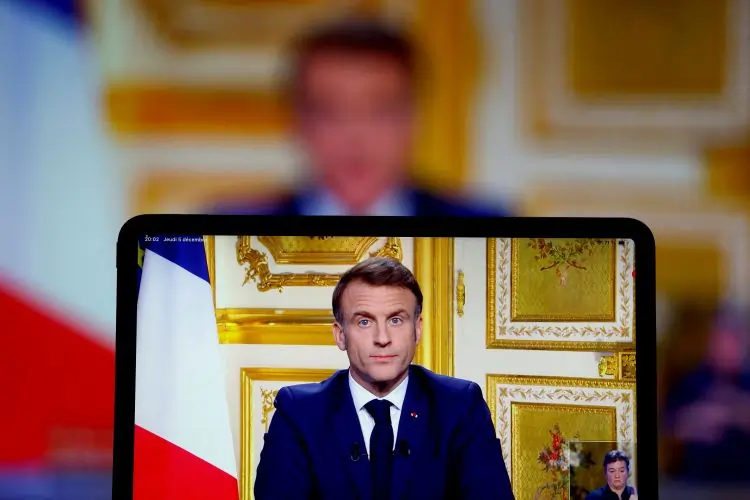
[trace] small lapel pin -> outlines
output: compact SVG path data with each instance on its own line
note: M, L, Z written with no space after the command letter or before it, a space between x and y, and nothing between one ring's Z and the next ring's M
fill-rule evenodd
M416 418L414 419L418 418L418 414L415 412L411 412L410 415L411 418Z

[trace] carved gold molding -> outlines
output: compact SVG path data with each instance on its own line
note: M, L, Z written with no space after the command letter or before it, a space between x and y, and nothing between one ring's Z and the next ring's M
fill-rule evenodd
M249 500L253 498L253 478L256 466L254 456L253 424L262 425L266 432L272 417L274 400L278 390L260 386L259 382L288 382L295 383L318 382L327 378L334 374L336 370L328 369L277 368L241 368L240 373L240 490L242 500ZM253 388L257 383L261 398L261 407L258 415L253 412Z
M264 252L251 247L251 236L238 236L236 247L236 256L238 264L245 266L245 279L242 286L254 281L259 292L274 290L282 292L284 287L291 286L335 286L340 278L340 274L322 273L273 273L270 269L268 255ZM399 260L403 259L402 247L400 238L388 237L382 248L370 253L370 257L387 257ZM347 255L347 262L351 261L352 264L359 261L369 246L362 246L368 242L372 245L379 238L350 238L364 241L358 242L355 250L351 255ZM309 252L299 252L302 263L321 262L326 264L330 263L326 257L315 257ZM345 257L340 255L333 255L332 259L341 260ZM272 237L266 237L267 242L274 241ZM274 250L268 249L272 254ZM360 258L354 260L354 256ZM286 262L290 259L285 257Z
M454 240L450 238L415 238L415 255L414 274L421 286L424 298L423 307L423 334L415 356L414 362L440 374L453 375L454 370L453 335L453 299Z
M379 237L344 237L322 236L294 237L284 236L257 236L258 242L266 248L276 264L286 264L297 265L301 264L338 265L354 265L361 261L367 251L378 241Z
M204 247L206 255L209 277L209 281L211 286L214 308L216 308L215 264L215 236L208 235L204 237Z
M457 313L459 317L463 317L464 313L464 309L466 297L466 288L464 282L464 272L460 269L457 274L456 297L457 304L456 309Z
M332 330L334 319L331 310L303 309L244 309L221 308L216 310L219 340L223 344L256 344L279 345L335 345Z
M603 378L612 377L617 380L636 381L636 353L632 351L626 351L617 353L610 355L606 355L601 358L598 366L599 376Z

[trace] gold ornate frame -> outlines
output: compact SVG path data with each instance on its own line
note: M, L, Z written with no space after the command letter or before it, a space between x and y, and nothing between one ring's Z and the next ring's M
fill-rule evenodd
M252 281L256 283L259 291L263 292L275 289L279 291L288 286L335 286L339 278L339 274L317 273L303 273L299 274L285 273L275 274L271 272L268 262L268 254L251 247L251 236L239 236L236 246L237 262L241 265L246 265L246 271L244 285ZM355 251L350 255L336 255L316 256L312 254L300 254L297 263L338 264L348 264L353 265L360 261L369 247L379 240L375 237L368 237L359 242ZM401 261L403 257L402 247L400 238L389 237L380 249L369 253L369 257L388 257ZM259 242L266 246L273 257L275 262L280 264L289 263L289 257L277 248L273 237L258 237Z
M252 427L254 422L253 418L252 397L253 383L260 381L289 382L319 382L331 376L337 370L329 369L264 368L241 368L240 373L240 473L239 481L241 500L249 500L253 498L253 475L254 471L253 454ZM261 423L266 425L270 422L269 415L273 408L276 391L269 391L263 394Z
M510 460L511 481L515 489L518 482L512 466L519 461L519 450L512 445L518 434L518 429L513 428L510 420L507 416L512 408L505 408L497 393L498 385L522 386L511 390L516 391L515 397L523 404L537 404L547 406L559 405L568 407L580 405L583 412L588 408L602 408L602 404L596 405L591 403L606 402L615 407L617 417L615 441L637 446L636 433L637 397L636 392L636 384L634 380L609 380L567 377L527 376L486 374L486 397L492 419L503 448L503 455L507 466ZM617 414L617 404L621 404L625 410L623 414ZM627 450L631 456L633 451ZM503 415L498 415L499 410Z
M635 288L632 289L633 298L628 300L627 309L624 313L619 325L614 325L615 329L629 329L631 340L627 342L597 341L590 341L542 340L538 339L528 340L502 339L496 339L498 298L496 288L498 268L497 253L497 239L487 238L487 245L486 300L487 304L486 319L486 347L490 349L502 349L560 350L567 351L616 352L635 349L636 340L635 317ZM623 252L627 254L618 256L618 258L628 260L634 256L633 244L628 244ZM628 269L621 270L623 282L628 283L626 276ZM503 266L510 266L511 262L503 262ZM622 293L631 293L626 290ZM510 240L505 240L510 245ZM629 285L634 287L634 282Z

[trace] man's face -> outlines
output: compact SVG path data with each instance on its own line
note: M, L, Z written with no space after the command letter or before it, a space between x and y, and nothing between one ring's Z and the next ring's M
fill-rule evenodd
M421 317L415 319L416 299L413 293L405 288L386 286L376 287L360 282L352 282L344 291L341 302L341 311L343 318L343 324L334 324L334 336L338 347L342 350L346 350L350 363L350 369L355 379L366 387L378 391L391 389L402 380L414 356L417 344L421 336L422 326Z
M610 488L614 490L621 490L626 487L628 476L628 469L624 461L617 461L607 465L605 471L607 482Z
M331 51L314 55L305 66L300 84L299 134L310 164L322 182L352 207L365 209L405 175L412 147L413 123L410 81L408 75L395 60L382 56Z

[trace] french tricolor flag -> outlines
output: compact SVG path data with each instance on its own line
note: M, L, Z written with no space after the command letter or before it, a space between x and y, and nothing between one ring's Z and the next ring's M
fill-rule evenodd
M69 500L106 500L111 498L116 274L114 258L118 230L126 218L127 191L98 103L101 87L99 59L81 0L0 0L0 231L3 243L0 247L0 397L0 499Z
M173 238L181 241L168 241L163 236L160 241L146 242L142 260L142 271L138 298L134 478L134 500L187 500L192 499L237 500L239 496L237 472L225 385L225 373L220 354L216 321L205 250L201 237Z

